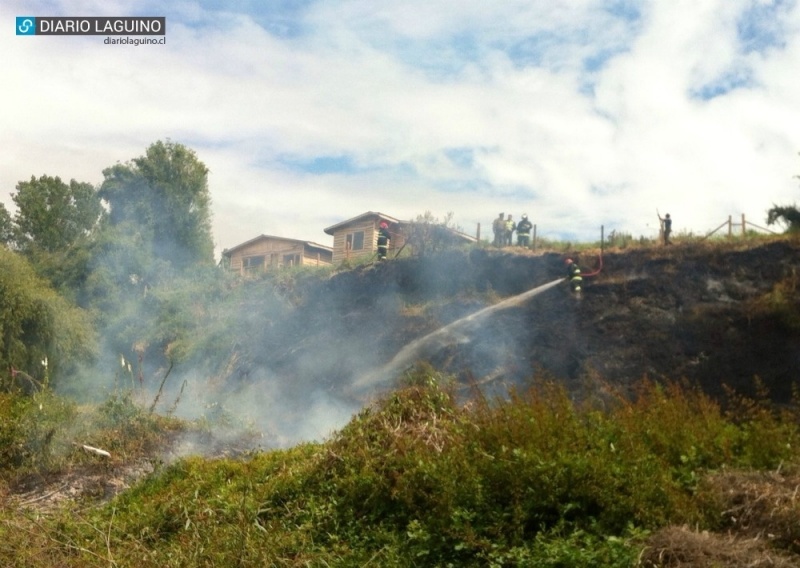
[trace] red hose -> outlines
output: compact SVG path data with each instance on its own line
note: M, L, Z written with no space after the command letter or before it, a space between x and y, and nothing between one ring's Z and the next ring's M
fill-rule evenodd
M602 248L601 251L598 257L599 261L598 267L595 271L588 273L581 273L582 278L583 277L591 277L595 276L600 273L603 267L603 265Z

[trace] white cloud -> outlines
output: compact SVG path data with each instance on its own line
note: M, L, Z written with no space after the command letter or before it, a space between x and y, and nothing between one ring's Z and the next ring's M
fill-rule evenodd
M792 175L800 173L796 70L800 61L800 7L779 12L785 43L745 52L737 37L737 21L752 4L743 0L657 1L630 5L641 13L612 12L612 2L579 2L459 2L317 2L287 14L262 12L216 14L191 1L176 4L167 15L167 46L128 47L103 45L101 37L0 37L6 86L0 125L2 201L11 206L8 195L18 181L44 173L98 183L103 168L141 155L150 143L167 137L191 146L210 169L215 239L220 250L266 232L328 243L322 228L370 209L408 218L429 209L439 216L451 210L465 230L488 226L498 210L530 214L544 235L595 239L601 224L638 235L655 233L655 208L673 213L676 230L711 230L731 213L761 220L772 203L794 202L798 187ZM15 15L120 15L163 9L119 0L115 3L3 3L0 18L8 23ZM318 157L347 156L356 170L317 175L291 166ZM697 94L744 77L745 82L706 101ZM296 31L275 36L274 29Z

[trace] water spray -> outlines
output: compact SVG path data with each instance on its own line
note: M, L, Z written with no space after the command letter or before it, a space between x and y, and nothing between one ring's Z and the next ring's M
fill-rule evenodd
M499 302L453 322L409 343L398 352L391 361L378 370L363 375L354 381L351 387L354 391L361 391L366 388L386 381L414 364L423 350L437 351L447 345L467 342L466 329L495 312L522 304L531 298L563 282L563 277L555 280Z

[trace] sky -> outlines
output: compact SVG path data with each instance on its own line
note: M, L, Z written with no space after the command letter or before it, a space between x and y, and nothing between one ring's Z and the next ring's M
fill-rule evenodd
M707 234L732 215L766 227L766 211L774 205L794 205L800 192L800 7L798 0L446 0L296 0L244 1L6 0L0 4L1 37L0 200L13 214L15 184L43 174L100 185L104 168L139 157L158 139L188 145L208 168L216 254L262 234L333 244L322 229L370 210L407 220L427 211L442 219L449 213L464 232L489 237L491 221L502 211L518 218L526 212L543 238L598 241L601 229L655 238L659 214L671 213L674 233ZM106 45L106 36L22 36L15 33L16 17L165 16L165 45Z

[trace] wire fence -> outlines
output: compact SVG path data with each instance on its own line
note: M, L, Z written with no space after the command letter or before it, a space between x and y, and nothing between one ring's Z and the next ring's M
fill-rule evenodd
M756 231L768 234L780 234L768 228L759 225L747 220L745 214L741 214L740 218L729 215L718 227L698 238L703 241L716 234L723 234L728 237L741 236L746 237L749 231ZM526 247L535 251L546 243L560 240L550 238L541 232L538 225L534 224ZM613 244L617 241L643 240L647 237L635 238L628 233L612 230L604 239L604 227L601 226L601 244ZM662 222L658 228L648 226L648 231L657 232L651 239L662 241L664 237L664 227ZM481 224L477 223L476 233L477 241L481 243ZM490 245L493 241L487 241Z

